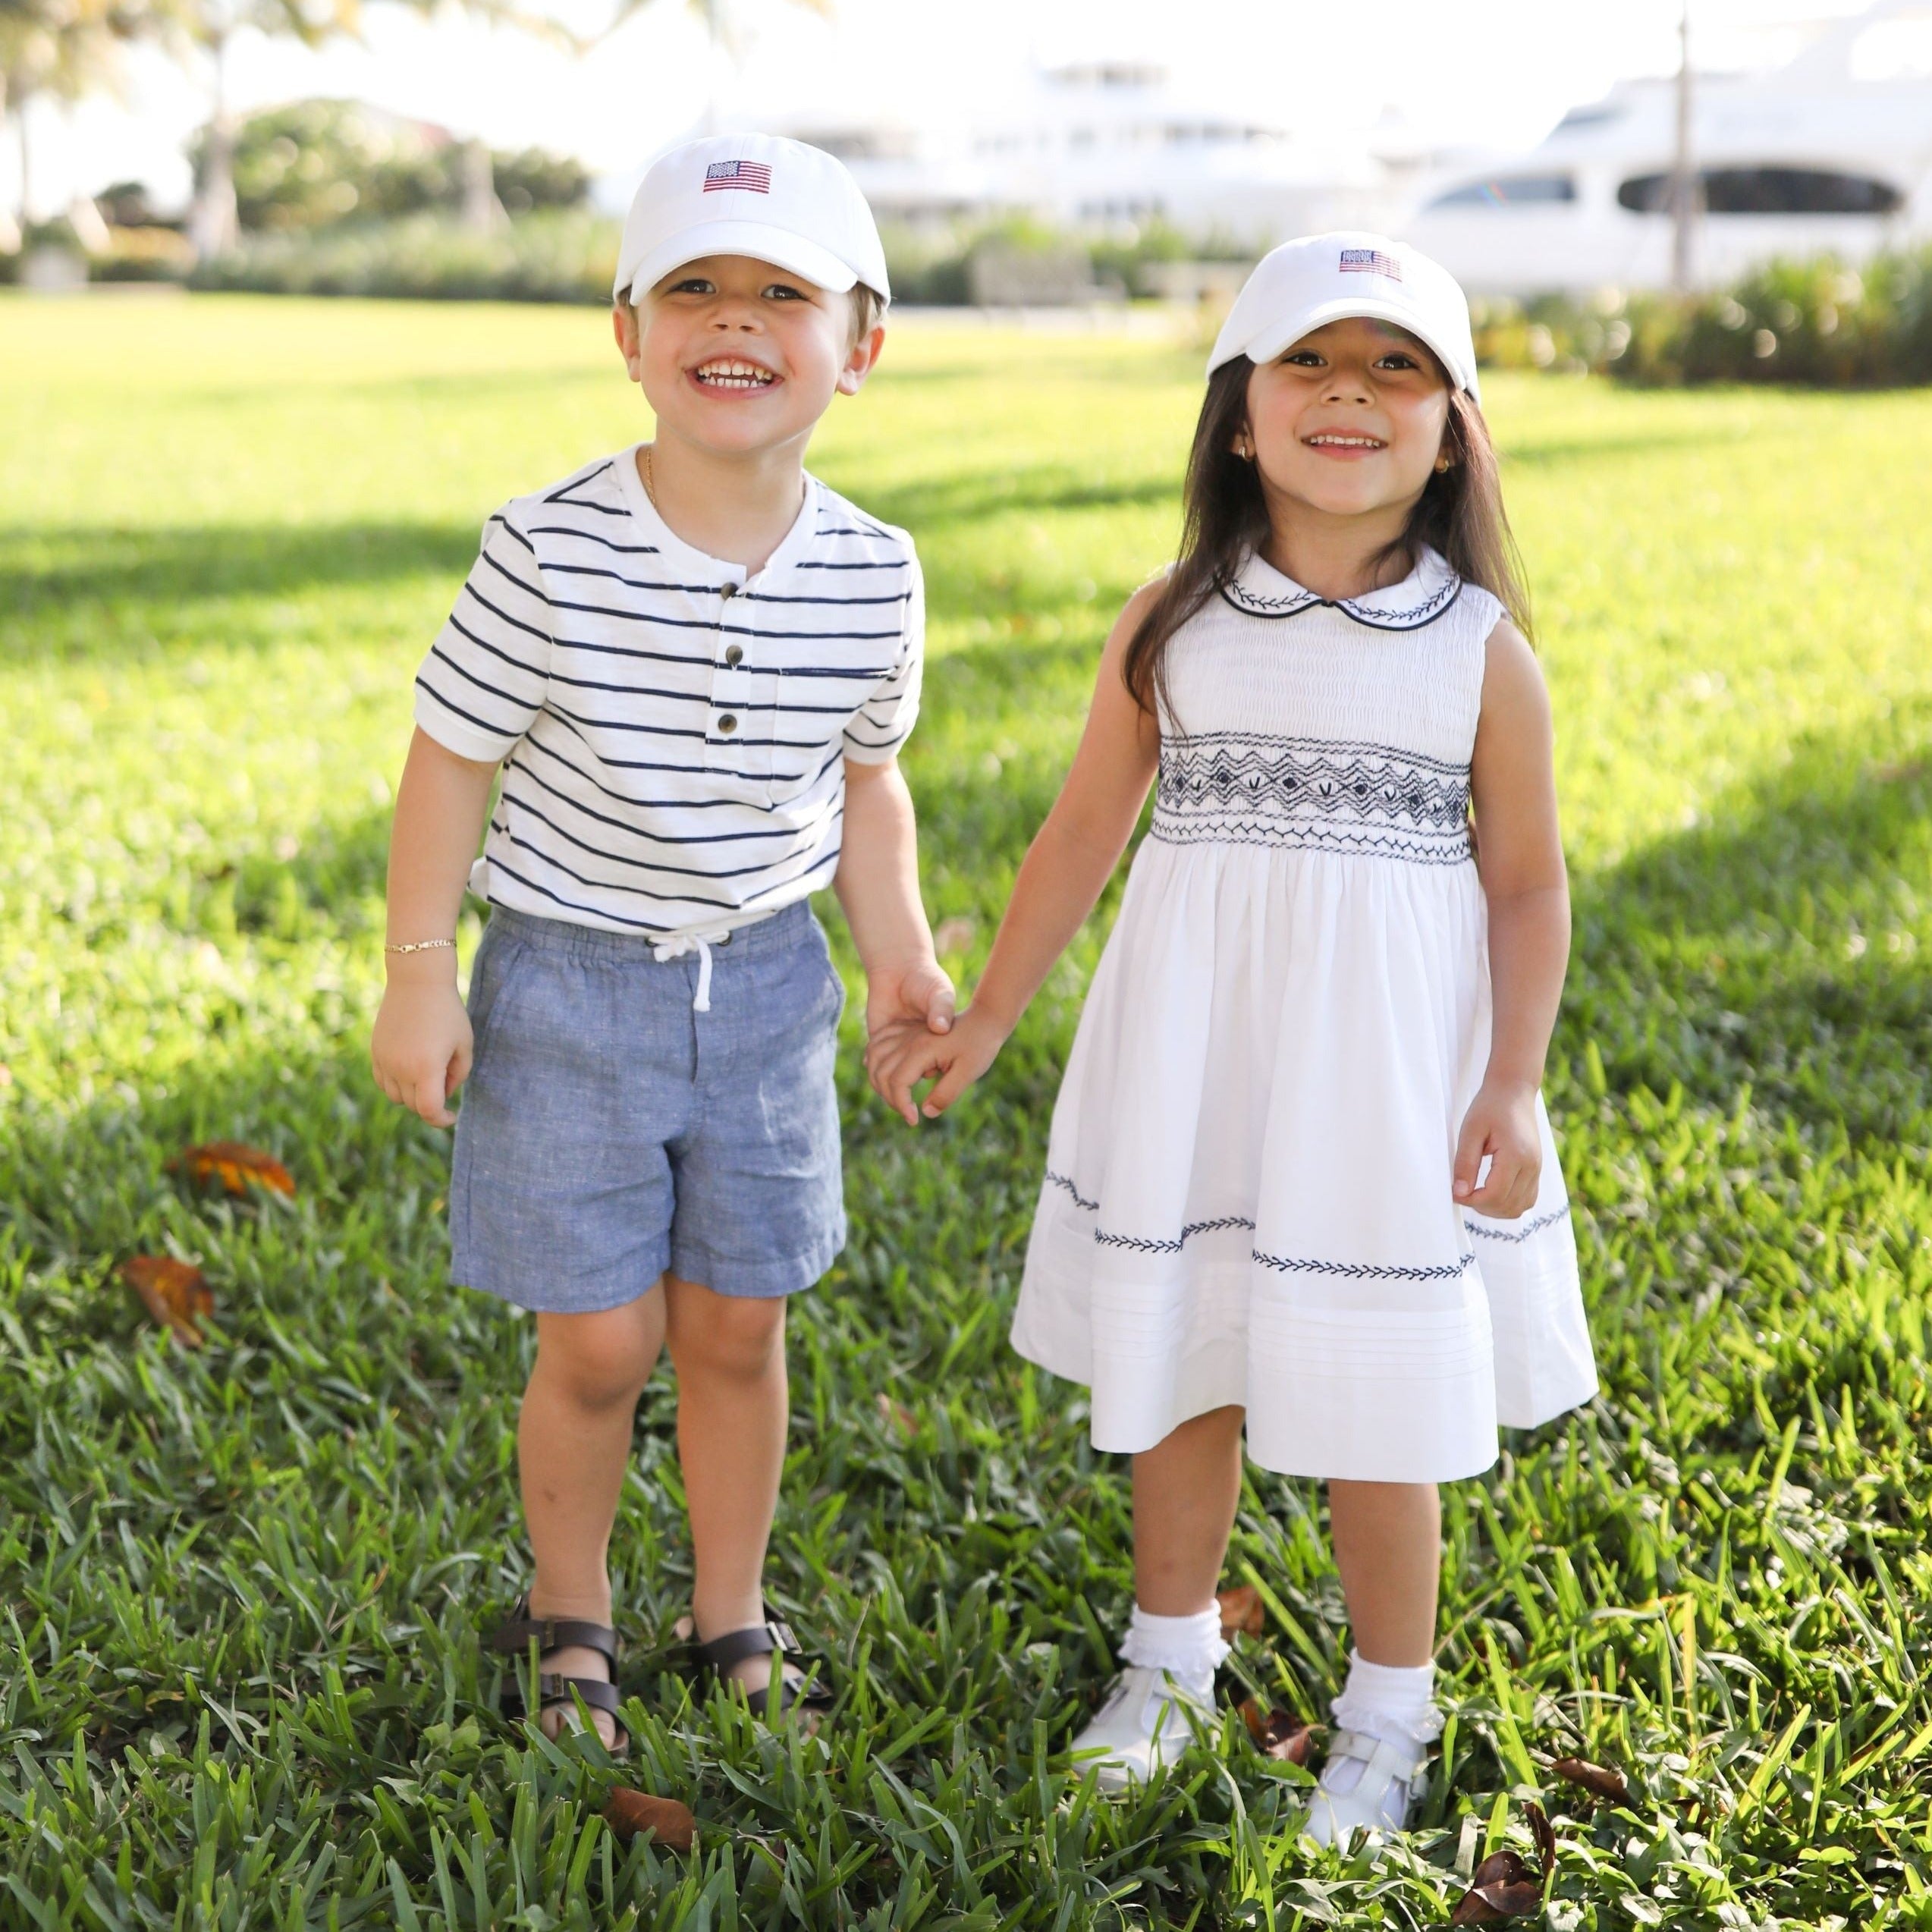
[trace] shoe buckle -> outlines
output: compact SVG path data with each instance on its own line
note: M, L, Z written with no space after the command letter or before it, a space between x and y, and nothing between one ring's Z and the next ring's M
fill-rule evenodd
M796 1652L802 1648L786 1622L778 1619L768 1619L765 1626L768 1632L781 1651Z

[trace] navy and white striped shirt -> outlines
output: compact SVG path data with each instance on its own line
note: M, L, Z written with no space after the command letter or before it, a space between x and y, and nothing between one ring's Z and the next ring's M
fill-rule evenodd
M513 499L485 523L479 557L417 677L416 721L435 740L463 758L508 761L473 888L496 904L592 927L666 938L721 931L778 909L831 882L840 854L846 758L881 763L904 744L918 712L924 625L922 580L913 542L808 476L800 518L756 576L683 544L655 513L629 449L537 494Z

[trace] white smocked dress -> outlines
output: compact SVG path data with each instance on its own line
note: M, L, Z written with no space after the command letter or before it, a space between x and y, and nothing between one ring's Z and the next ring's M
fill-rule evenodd
M1107 1452L1148 1450L1186 1418L1227 1404L1245 1405L1249 1453L1268 1469L1316 1478L1429 1482L1476 1475L1496 1459L1498 1425L1533 1426L1589 1399L1596 1387L1566 1189L1540 1099L1544 1162L1536 1204L1518 1221L1491 1220L1458 1207L1451 1195L1454 1144L1486 1067L1491 1016L1485 908L1469 832L1469 775L1488 637L1503 608L1431 551L1405 582L1358 599L1326 602L1256 557L1170 640L1156 808L1085 1005L1057 1102L1012 1339L1022 1356L1091 1389L1092 1440Z

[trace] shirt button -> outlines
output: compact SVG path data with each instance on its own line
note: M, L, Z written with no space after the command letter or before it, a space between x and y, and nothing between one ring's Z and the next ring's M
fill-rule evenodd
M721 587L720 593L721 598L727 601L736 595L740 586L734 583L727 583Z
M727 665L735 667L741 662L744 654L742 646L734 643L727 647L724 655Z
M720 717L718 722L718 728L721 733L728 734L735 731L738 721L735 715L727 713Z

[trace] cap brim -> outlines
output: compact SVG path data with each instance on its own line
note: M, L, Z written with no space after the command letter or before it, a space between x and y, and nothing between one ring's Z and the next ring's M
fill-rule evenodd
M1230 349L1211 366L1209 372L1239 353L1256 363L1271 361L1307 335L1332 322L1356 317L1383 321L1425 343L1448 373L1450 380L1480 401L1477 372L1472 363L1465 372L1458 372L1459 353L1438 339L1435 333L1418 325L1412 311L1399 304L1368 298L1339 298L1299 313L1255 335L1246 344Z
M853 269L826 249L789 231L746 220L721 220L690 228L661 244L627 271L620 269L615 292L636 302L666 275L691 262L712 255L740 256L766 262L798 275L831 293L845 293L859 279Z

